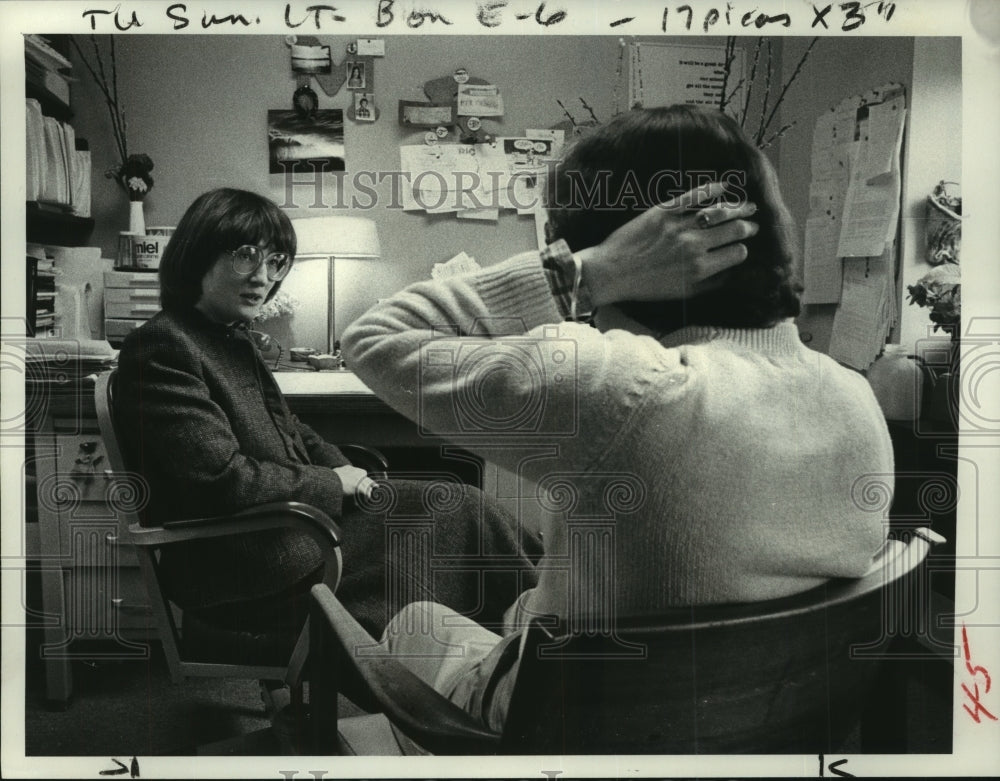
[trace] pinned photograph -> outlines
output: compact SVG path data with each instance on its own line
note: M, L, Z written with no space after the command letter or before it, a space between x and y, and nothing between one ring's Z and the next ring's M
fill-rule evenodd
M307 74L327 74L331 72L331 52L330 47L325 45L293 44L291 48L291 62L293 72Z
M366 68L364 61L349 60L346 63L347 83L348 89L364 89L366 86Z
M269 173L276 174L291 170L295 163L311 161L318 170L345 171L344 150L344 122L342 109L317 110L313 115L307 117L294 110L268 110L268 121Z
M361 121L374 121L376 117L374 102L374 95L371 93L365 93L359 92L354 94L354 111L355 119Z

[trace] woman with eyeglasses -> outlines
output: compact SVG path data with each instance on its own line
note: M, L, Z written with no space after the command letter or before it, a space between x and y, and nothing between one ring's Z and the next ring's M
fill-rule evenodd
M119 358L117 415L126 462L149 482L150 500L143 514L143 523L226 514L271 501L300 501L321 508L341 525L344 571L337 595L368 629L380 634L387 620L387 567L418 593L496 622L521 588L535 580L531 560L542 552L538 541L520 531L511 518L473 487L451 485L454 495L432 508L423 507L428 482L394 479L387 488L396 496L392 512L397 517L434 517L433 554L448 556L505 556L511 561L506 573L481 574L470 569L413 573L386 548L385 512L356 499L373 489L374 481L292 414L247 328L293 267L297 241L289 218L275 203L257 194L232 188L205 192L188 207L166 249L159 268L161 311L125 339ZM174 545L162 552L161 573L172 601L207 622L254 631L286 629L292 643L306 617L309 587L322 579L322 557L313 539L297 532L280 530Z

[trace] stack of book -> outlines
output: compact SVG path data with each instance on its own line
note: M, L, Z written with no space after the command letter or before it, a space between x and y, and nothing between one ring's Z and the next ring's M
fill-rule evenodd
M46 39L38 35L25 35L25 75L28 82L48 92L68 108L70 103L71 64L69 60L53 48Z
M89 217L91 208L90 196L91 170L90 153L86 142L76 138L72 126L65 121L70 115L70 61L56 51L40 36L26 35L25 40L25 73L32 97L26 98L26 200L73 213L82 217Z
M41 338L52 336L56 326L56 306L55 263L54 258L46 253L29 248L26 254L26 291L27 295L26 306L27 328L29 335Z

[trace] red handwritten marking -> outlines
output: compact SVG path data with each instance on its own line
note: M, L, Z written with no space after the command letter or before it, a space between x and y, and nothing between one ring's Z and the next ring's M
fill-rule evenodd
M980 712L992 720L997 721L998 717L989 712L980 701L980 694L979 683L974 680L981 674L984 680L985 690L983 694L989 693L991 686L991 678L987 670L983 667L978 665L974 666L971 661L971 655L966 628L963 624L962 632L963 648L967 672L974 678L972 690L963 682L962 689L975 707L971 710L969 705L963 703L963 707L976 723L980 723Z

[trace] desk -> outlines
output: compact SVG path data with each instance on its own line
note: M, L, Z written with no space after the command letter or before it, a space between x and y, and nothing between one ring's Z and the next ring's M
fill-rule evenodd
M133 551L119 540L126 540L104 473L107 463L97 425L93 399L94 376L61 383L41 382L28 385L26 399L42 395L45 403L28 424L26 491L38 496L37 513L26 519L27 556L41 562L41 610L44 615L42 652L46 673L46 696L52 706L65 706L73 691L71 664L73 659L147 658L155 629ZM277 372L276 379L294 413L329 441L364 444L384 450L397 476L416 477L447 473L499 495L516 496L516 491L500 490L501 471L438 438L421 433L418 426L387 406L350 371L330 372Z

